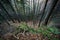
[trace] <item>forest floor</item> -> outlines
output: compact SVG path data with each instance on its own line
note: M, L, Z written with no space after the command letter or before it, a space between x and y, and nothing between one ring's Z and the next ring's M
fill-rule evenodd
M51 33L50 35L51 37L52 38L48 37L47 38L47 34L45 37L42 33L36 33L38 34L33 33L35 34L31 33L21 33L15 34L17 35L7 32L9 33L7 33L0 37L0 40L60 40L60 34L58 34L56 35ZM10 22L11 25L14 25L14 27L21 25L17 22L15 23ZM31 20L30 22L27 22L28 26L31 26L32 28L33 24ZM4 29L5 31L7 27L7 30L9 28L6 24L6 22L3 26L2 24L2 28L4 25ZM36 25L36 29L38 24L38 22ZM10 31L12 30L10 29L9 29ZM5 26L6 26L6 27L5 28Z
M2 39L0 37L0 40L52 40L52 39L55 40L60 40L60 35L52 35L51 33L51 39L50 39L46 36L45 38L42 34L32 34L28 33L26 34L20 33L16 35L18 36L15 36L10 33L7 34L3 36L5 37L2 37ZM54 37L57 38L59 39L53 39Z

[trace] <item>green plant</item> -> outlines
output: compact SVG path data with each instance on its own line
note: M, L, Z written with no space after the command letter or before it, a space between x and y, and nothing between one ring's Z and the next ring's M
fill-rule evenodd
M48 27L48 29L46 30L48 30L54 34L60 34L59 29L58 29L55 27Z
M39 34L37 33L41 34L40 33L44 35L44 37L48 37L48 39L52 40L56 40L54 39L58 40L58 38L53 37L52 39L51 33L53 35L57 34L56 35L60 33L58 29L54 27L43 26L38 28L39 29L30 28L32 27L26 26L28 25L24 22L25 23L21 23L19 27L18 26L17 31L22 31L22 29L24 33L24 31L28 31L30 33L36 34L34 33Z
M57 34L55 35L60 34L59 28L58 30L56 27L52 27L44 26L43 27L39 27L38 31L39 29L40 31L39 32L43 34L45 37L48 37L48 39L53 40L59 40L59 39L52 36L53 35ZM52 34L52 35L51 36L51 34Z

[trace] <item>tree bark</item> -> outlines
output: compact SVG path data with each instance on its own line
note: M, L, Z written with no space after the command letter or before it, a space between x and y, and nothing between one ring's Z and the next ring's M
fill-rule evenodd
M47 25L49 18L53 11L58 1L59 0L51 0L52 4L51 2L50 7L48 11L47 10L47 14L45 11L46 15L42 23L42 25ZM48 6L47 4L46 9L48 9L47 6Z
M40 27L40 24L42 20L44 14L47 4L48 0L46 0L44 8L42 12L42 13L39 23L38 27Z
M2 4L0 0L0 4L5 11L6 13L13 22L15 21L13 19L7 10L5 8L3 4L3 2Z

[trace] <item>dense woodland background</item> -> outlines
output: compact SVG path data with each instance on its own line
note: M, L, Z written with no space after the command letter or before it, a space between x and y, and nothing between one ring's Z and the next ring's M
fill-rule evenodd
M20 26L21 22L25 23L29 26L33 28L37 28L36 29L42 26L50 26L55 27L59 29L60 29L60 0L0 0L0 35L7 34L5 33L11 32L11 33L15 31L16 29L16 27Z

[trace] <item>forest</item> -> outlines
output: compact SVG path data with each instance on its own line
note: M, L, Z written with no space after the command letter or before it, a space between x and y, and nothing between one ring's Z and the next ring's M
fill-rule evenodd
M60 0L0 0L0 40L60 40L60 13L59 15L60 11Z

